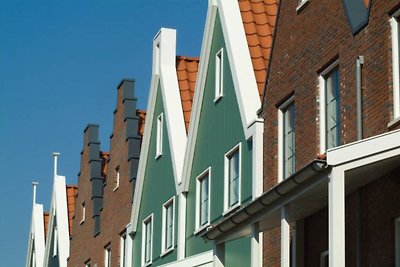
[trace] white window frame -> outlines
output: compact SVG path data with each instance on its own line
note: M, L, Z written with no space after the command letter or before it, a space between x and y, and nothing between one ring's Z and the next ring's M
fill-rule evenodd
M153 225L154 227L154 222L153 217L154 217L153 213L148 216L142 221L142 243L141 256L141 260L142 266L148 266L152 264L153 250L153 236L154 230ZM147 225L150 225L150 242L151 244L148 252L146 249L147 233ZM149 259L147 262L146 259L146 252L149 253Z
M85 202L82 202L81 207L81 217L80 224L83 224L85 220L86 212L86 206Z
M394 13L390 19L391 32L392 44L392 59L393 93L393 120L400 120L400 57L400 48L399 41L400 35L399 37L400 17L400 9Z
M54 227L53 236L53 252L52 256L55 257L57 256L58 252L58 231L57 226Z
M225 215L229 213L241 205L241 176L242 168L241 143L238 143L224 155L224 210L223 215ZM230 180L229 173L229 163L232 156L232 155L236 153L237 152L238 154L238 158L239 156L238 162L239 166L238 167L239 176L238 177L238 200L235 204L231 205L230 204L229 202L231 193L229 184Z
M318 80L319 84L319 120L320 126L319 124L320 136L320 153L323 154L327 151L326 145L326 129L327 125L326 118L326 88L325 84L327 75L328 75L336 68L338 68L339 73L340 76L339 62L339 59L337 59L329 66L323 71L319 74ZM340 87L339 89L339 95L340 93Z
M118 165L115 169L115 175L114 179L115 178L113 191L115 191L119 188L120 182L120 168Z
M307 4L309 4L307 3L311 1L309 0L299 0L298 3L297 7L296 8L296 12L300 12L306 5Z
M285 175L285 166L284 162L285 162L284 156L285 154L284 152L285 148L284 135L284 129L285 119L284 115L292 104L294 109L294 102L295 96L293 95L288 99L281 105L279 106L278 111L278 182L280 182L286 178Z
M399 217L395 219L395 266L400 266L400 217Z
M196 198L195 219L195 234L197 234L210 225L210 216L211 208L210 204L211 200L211 167L206 168L201 174L196 177ZM202 225L201 224L201 213L200 206L202 191L202 184L204 180L206 176L208 180L208 198L207 209L208 211L207 222Z
M329 263L329 261L327 266L326 264L325 266L325 262L328 262L324 260L326 259L325 258L329 256L329 250L327 250L323 252L320 255L320 267L328 267Z
M161 113L157 118L156 138L156 154L155 158L157 159L157 158L161 157L161 156L163 152L163 126L164 122L163 113Z
M161 256L163 256L169 252L174 250L175 234L175 196L173 196L167 201L163 204L162 211L162 237L161 252ZM167 212L168 208L172 208L172 235L171 246L167 248L166 246L167 236L168 232L166 231L167 223Z
M214 102L218 101L222 98L223 94L223 82L224 76L223 78L224 68L224 50L222 47L215 55L215 95Z
M104 247L104 266L107 267L111 267L111 244L109 244Z
M127 234L125 230L120 236L120 254L119 267L126 267L127 244Z
M88 260L84 263L85 265L85 267L90 267L91 266L90 259Z

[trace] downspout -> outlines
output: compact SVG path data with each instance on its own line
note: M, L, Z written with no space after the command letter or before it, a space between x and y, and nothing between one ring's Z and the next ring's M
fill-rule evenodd
M362 113L362 66L364 63L364 58L363 56L359 56L356 61L356 76L357 96L357 140L361 140L363 137Z

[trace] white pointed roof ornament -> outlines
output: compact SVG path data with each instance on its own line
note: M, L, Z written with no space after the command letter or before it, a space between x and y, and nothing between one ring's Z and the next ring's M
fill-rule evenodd
M61 154L57 152L53 152L54 162L54 180L57 175L57 171L58 173L57 168L57 160L60 155Z
M35 181L33 183L32 181L33 191L33 207L36 203L36 192L37 186L39 183Z

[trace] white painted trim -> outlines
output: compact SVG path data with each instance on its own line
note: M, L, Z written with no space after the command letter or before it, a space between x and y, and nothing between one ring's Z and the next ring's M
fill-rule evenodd
M29 238L28 243L28 249L26 261L26 267L37 266L43 266L44 257L45 251L45 243L43 211L43 205L34 203L32 207L32 214L30 230Z
M154 226L154 215L152 212L150 215L145 218L142 222L142 229L141 256L141 266L148 266L152 264L153 254L153 246L154 238L153 240ZM148 224L151 224L151 238L150 236L151 242L151 247L149 252L150 254L150 261L146 262L145 259L145 250L146 243L145 245L146 239L147 230L146 228Z
M284 174L284 154L283 152L285 148L284 147L283 139L284 135L284 112L286 112L288 107L292 104L294 103L295 96L293 95L282 104L278 107L278 183L285 179Z
M126 244L127 248L126 267L132 266L133 248L132 231L132 224L130 223L126 226L126 230L127 242Z
M310 3L310 0L300 0L296 8L296 11L297 13L301 11L305 6L309 1Z
M290 267L290 226L286 218L288 217L287 212L288 212L285 207L282 207L281 210L281 267Z
M86 214L86 204L84 201L81 205L81 219L79 223L79 224L83 224L85 220Z
M162 257L170 252L174 250L175 244L175 225L176 227L175 218L176 218L175 211L175 196L173 196L163 204L162 209L162 225L161 252L160 257ZM168 207L172 207L172 237L171 244L172 244L170 248L166 248L165 246L166 238L166 230L165 232L166 226L167 216L166 211Z
M111 245L109 244L105 247L104 248L104 266L107 267L111 267ZM107 264L110 263L109 265Z
M177 240L178 238L177 245L177 261L181 260L185 258L186 238L186 204L187 206L185 193L180 193L178 197L178 216L177 221L178 219Z
M263 252L263 234L264 233L260 232L258 224L254 224L252 225L251 244L251 267L258 267L262 266Z
M215 103L219 101L222 97L224 93L224 87L223 83L224 75L224 67L225 69L224 62L224 49L222 48L216 53L215 58L215 96L214 101Z
M169 263L159 266L162 267L195 267L199 266L204 267L212 267L213 261L213 256L212 251L208 251L201 253L188 257L184 259Z
M115 177L114 177L115 179L113 191L115 191L119 188L120 182L120 177L119 166L114 170L115 172Z
M399 53L400 55L399 48L400 50L399 41L399 24L398 20L400 15L400 10L398 10L393 16L390 20L391 31L392 47L392 65L393 87L393 119L400 117L400 70Z
M241 205L241 193L242 171L242 167L241 142L240 142L232 148L227 152L225 153L224 158L224 210L223 215L225 215L229 213ZM238 153L239 161L238 172L239 170L238 187L238 202L230 207L229 203L230 192L229 185L229 162L232 155L236 153L237 152Z
M251 125L249 129L253 132L252 137L252 176L253 174L252 181L252 198L253 200L258 197L263 193L263 143L264 123L264 119L258 119Z
M211 166L209 166L209 167L196 177L196 191L195 222L195 230L194 234L196 235L210 225L210 220L211 204L210 206L211 200L211 174L212 176ZM207 223L203 225L200 225L200 201L201 181L202 179L207 176L208 178L208 216Z
M395 239L394 237L395 243L395 266L400 266L400 217L399 217L395 219Z
M156 129L156 152L155 158L157 159L162 156L163 150L163 113L160 113L158 117L157 116Z
M127 254L129 254L125 252L127 252L127 240L128 236L126 230L121 234L120 235L120 246L119 263L118 267L126 267L127 265Z

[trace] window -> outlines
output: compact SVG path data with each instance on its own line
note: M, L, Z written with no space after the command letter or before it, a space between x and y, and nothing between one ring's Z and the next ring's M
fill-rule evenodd
M84 223L85 219L86 212L85 203L84 201L81 205L81 219L80 224Z
M54 234L53 241L53 257L56 257L58 253L58 234L57 225L54 229L53 236Z
M278 153L279 161L279 180L285 179L295 172L295 118L294 95L286 101L281 105L278 111L278 120L279 142L279 149Z
M126 265L126 258L125 260L127 253L126 254L127 245L126 232L125 232L120 235L120 262L119 266L121 267L125 267Z
M162 228L162 254L164 254L174 249L174 228L175 208L174 197L171 198L171 199L166 202L163 206L163 212L162 217L163 215Z
M215 62L215 98L214 100L215 102L219 100L223 95L223 66L224 62L223 57L223 48L222 48L216 53Z
M240 164L241 166L240 153L240 143L229 151L225 156L225 195L224 199L225 205L225 211L228 212L240 205L240 191L241 187L240 185L241 179L240 175L241 169Z
M327 149L335 147L341 144L340 131L341 131L340 118L340 81L339 76L338 61L333 64L322 73L319 78L320 90L320 152L324 154Z
M400 17L400 10L396 11L390 20L392 36L392 60L393 82L393 119L396 119L400 117L400 49L399 43L400 39L400 29L399 25Z
M143 219L142 228L142 264L143 266L147 266L151 264L152 262L152 250L153 230L153 214L149 215L144 221Z
M160 157L162 155L162 151L163 135L163 113L162 113L158 116L157 121L157 133L156 154L156 158Z
M105 254L104 263L105 261L104 266L107 267L111 267L111 246L110 244L105 247Z
M196 186L196 229L201 230L209 224L210 220L210 181L211 169L209 168L197 177Z
M114 187L113 191L117 190L119 186L120 182L120 175L119 166L117 166L115 170L115 174Z
M329 265L329 251L327 250L323 252L320 255L320 267L328 267Z

